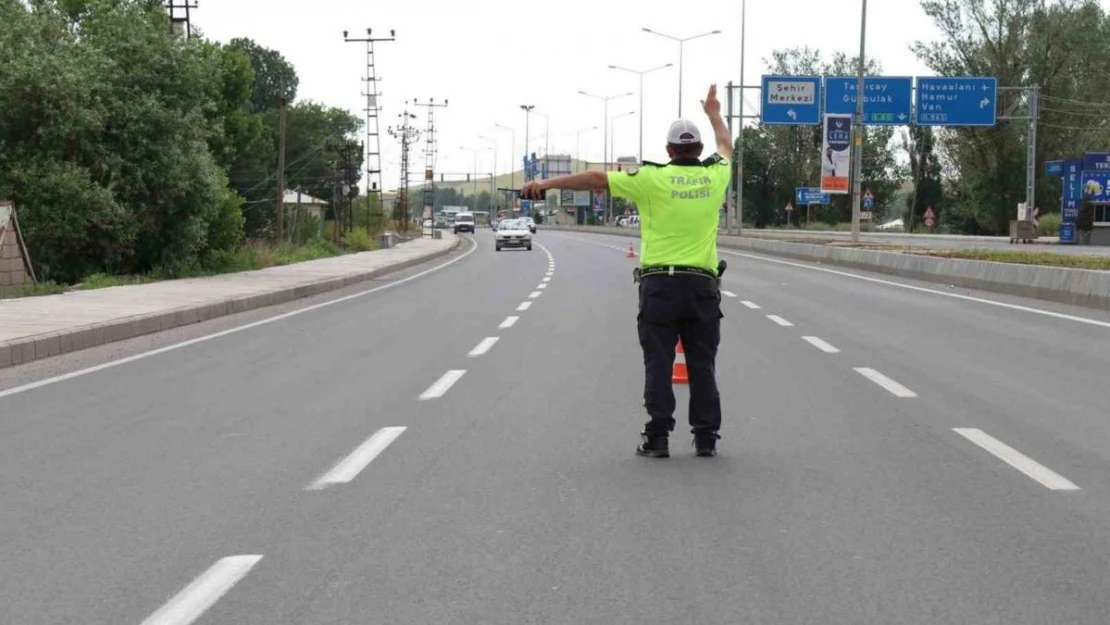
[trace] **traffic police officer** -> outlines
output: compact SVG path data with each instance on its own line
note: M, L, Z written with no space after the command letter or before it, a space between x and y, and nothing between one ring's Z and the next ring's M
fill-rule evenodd
M639 209L641 238L640 294L638 328L645 366L644 404L651 419L645 424L637 454L655 458L669 458L669 434L674 430L675 401L671 379L677 341L683 341L690 381L689 419L698 456L714 456L721 423L720 399L715 377L715 360L720 337L720 299L719 276L724 264L719 264L716 244L719 214L730 180L731 135L720 114L720 105L714 84L702 104L714 132L716 154L699 161L704 148L697 125L687 120L676 120L669 129L666 148L671 161L664 165L645 162L642 167L622 172L587 172L526 184L521 191L525 199L541 199L547 189L609 190L612 195L632 200Z

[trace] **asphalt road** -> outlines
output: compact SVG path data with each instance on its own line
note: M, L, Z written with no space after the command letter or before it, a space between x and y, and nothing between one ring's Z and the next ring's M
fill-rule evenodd
M64 357L8 377L47 385L0 389L0 622L110 624L566 623L777 623L1105 623L1110 610L1110 431L1107 427L1110 313L984 294L729 252L719 376L726 413L719 457L695 458L681 420L669 461L634 457L640 423L642 374L634 320L636 304L626 238L539 231L536 250L494 253L489 230L474 235L475 248L406 274L407 282L253 327L53 382L48 377L95 364L88 354Z
M861 232L861 242L908 247L924 247L932 249L993 249L1043 252L1072 255L1082 255L1103 256L1110 255L1110 246L1094 246L1059 244L1056 237L1045 237L1032 244L1011 244L1008 237L943 235L921 235L874 232ZM769 229L749 229L744 233L777 238L808 239L846 241L850 240L850 233L842 232Z

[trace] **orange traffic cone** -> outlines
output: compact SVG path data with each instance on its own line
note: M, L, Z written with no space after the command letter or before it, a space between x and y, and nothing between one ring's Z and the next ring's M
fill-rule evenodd
M633 245L630 241L628 251L626 257L629 258L635 258L636 254L633 247Z
M675 361L673 365L672 380L672 384L688 384L689 382L686 361L683 346L680 339L676 347Z

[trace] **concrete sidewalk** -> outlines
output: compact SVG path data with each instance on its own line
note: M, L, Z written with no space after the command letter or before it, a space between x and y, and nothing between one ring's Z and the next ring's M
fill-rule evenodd
M419 239L399 244L392 248L246 272L85 291L75 291L57 295L0 300L0 368L65 353L314 295L366 280L447 254L462 240L445 231L441 240Z

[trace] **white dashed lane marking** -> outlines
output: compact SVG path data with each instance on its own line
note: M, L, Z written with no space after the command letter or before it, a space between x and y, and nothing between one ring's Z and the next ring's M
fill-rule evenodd
M513 327L518 320L519 320L519 316L509 316L499 325L499 329L505 329Z
M309 486L306 490L321 490L335 484L348 483L356 477L383 451L408 428L395 426L380 429L331 469Z
M524 311L528 310L531 306L533 302L527 301L522 303L517 307L517 311Z
M546 284L548 283L540 283L536 288L540 290L546 289L548 285Z
M823 340L817 337L811 336L803 336L802 338L809 343L824 352L832 354L839 353L839 349Z
M529 294L529 298L532 299L538 298L542 295L542 291L533 291L533 292Z
M546 275L543 279L543 280L541 281L545 283L550 282L550 275Z
M794 324L787 320L777 315L767 315L767 318L779 325L785 327L792 327Z
M856 371L885 389L892 394L900 398L911 398L918 397L916 393L901 384L873 369L869 368L855 368Z
M421 400L433 399L442 397L455 383L464 376L467 370L451 370L446 373L423 393L419 396Z
M468 353L468 356L473 357L484 355L488 352L499 339L499 337L486 337Z
M750 301L744 300L740 302L745 306L750 309L757 310L761 308L760 306Z
M143 621L142 625L189 625L195 621L248 573L263 557L262 555L238 555L222 558L152 615Z
M953 428L955 432L1027 476L1051 490L1061 490L1070 491L1081 490L1078 486L1067 479L1021 453L977 428Z
M733 298L737 297L738 296L734 293L730 291L725 290L721 290L722 294L728 297Z

